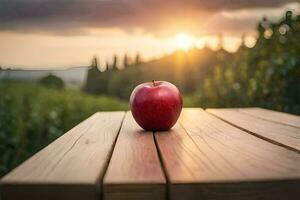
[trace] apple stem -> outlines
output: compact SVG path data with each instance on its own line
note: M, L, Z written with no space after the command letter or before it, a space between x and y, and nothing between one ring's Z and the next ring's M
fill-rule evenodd
M152 80L153 86L156 86L155 81L156 80Z

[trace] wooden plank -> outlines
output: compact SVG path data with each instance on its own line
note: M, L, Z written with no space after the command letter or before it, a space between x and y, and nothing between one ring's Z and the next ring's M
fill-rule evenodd
M141 200L148 199L165 199L165 194L166 182L160 163L153 137L153 133L144 131L137 125L132 116L131 112L128 112L124 120L114 151L104 178L104 200L122 200L137 199Z
M171 131L167 132L156 132L155 137L164 166L169 180L170 196L172 200L213 199L281 199L294 199L300 195L299 187L300 181L300 155L297 153L273 144L249 134L207 113L201 109L183 109L179 121Z
M107 113L103 112L95 114L59 138L42 150L33 156L6 176L1 181L1 190L3 200L15 200L13 199L34 200L40 199L47 200L54 199L91 200L100 199L100 179L103 174L105 169L124 116L125 112L111 112Z
M240 112L234 109L207 109L207 113L208 112L231 124L256 136L278 145L280 145L284 147L294 151L300 153L300 129L298 128L266 120Z
M275 111L261 108L239 108L238 111L254 116L260 118L278 123L279 123L292 126L299 128L300 128L300 116L294 115L292 114Z

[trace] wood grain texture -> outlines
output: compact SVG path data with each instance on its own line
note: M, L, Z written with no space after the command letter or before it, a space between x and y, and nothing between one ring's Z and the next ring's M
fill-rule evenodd
M234 109L207 109L206 111L233 125L250 133L271 142L285 147L296 152L300 153L300 128L298 128L266 120L247 114L238 111Z
M104 179L104 200L110 200L137 199L141 200L146 199L165 199L165 195L166 181L161 166L154 141L153 133L144 131L137 125L132 116L131 112L128 112L125 118L118 138L106 173Z
M239 108L238 111L254 116L259 118L275 122L300 128L300 116L295 115L281 112L271 110L260 108Z
M292 199L298 197L300 193L298 186L300 183L300 155L295 152L273 144L249 134L211 115L200 109L183 109L179 121L171 131L167 132L156 132L155 137L170 184L170 196L172 200L213 199Z
M45 200L56 199L89 200L100 199L100 178L103 174L115 141L119 131L125 112L102 112L95 114L59 138L42 150L26 161L6 176L1 181L1 191L3 200L11 200L15 199L32 200L41 199Z

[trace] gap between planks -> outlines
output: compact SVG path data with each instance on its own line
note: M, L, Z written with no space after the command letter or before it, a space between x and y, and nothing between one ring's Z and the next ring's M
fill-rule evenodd
M279 135L281 138L275 136L280 133L278 133L271 135L272 131L268 128L264 129L266 130L261 130L261 128L256 128L254 127L255 123L253 123L251 127L247 125L241 125L236 121L233 120L235 119L228 119L228 117L224 116L222 116L223 113L230 112L235 112L235 114L238 114L247 118L258 120L262 121L261 122L256 124L260 124L264 122L269 124L266 124L266 127L271 124L280 128L292 129L298 131L300 134L300 129L297 127L289 125L266 119L263 119L260 117L243 112L240 111L236 109L229 109L231 108L225 109L221 108L219 109L215 108L217 109L206 109L205 111L209 114L235 127L247 133L264 140L271 143L282 147L300 154L299 143L297 146L297 142L293 142L294 139L299 141L300 137L289 140L286 138L289 136L281 135L282 134L288 133L282 130L281 134ZM241 121L244 122L246 121Z
M118 132L116 137L113 143L111 150L108 155L108 159L103 168L103 172L99 178L98 180L100 191L100 199L103 200L104 200L103 183L104 177L108 168L110 161L112 157L113 152L116 145L117 140L119 136L121 129L123 125L126 114L129 111L126 111L123 116Z
M235 109L239 112L241 112L245 114L259 118L263 120L270 121L275 123L279 123L284 125L291 126L296 128L300 128L300 116L299 116L293 114L287 113L271 110L266 109L257 107L252 107L254 108L249 107L251 108L233 108Z
M160 150L155 136L155 132L151 133L153 134L153 138L157 152L159 159L162 170L165 177L166 183L166 191L165 189L166 200L170 200L170 181L166 166L165 165L164 163L162 154Z

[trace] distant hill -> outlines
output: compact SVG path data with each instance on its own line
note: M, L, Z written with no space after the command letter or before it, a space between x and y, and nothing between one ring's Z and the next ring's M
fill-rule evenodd
M73 68L61 69L46 70L42 69L36 70L14 69L2 69L0 72L0 79L6 79L4 78L15 80L30 81L34 81L39 79L47 75L52 74L57 76L61 78L67 85L72 86L82 86L85 82L87 74L87 72L89 68L87 67L71 67Z

